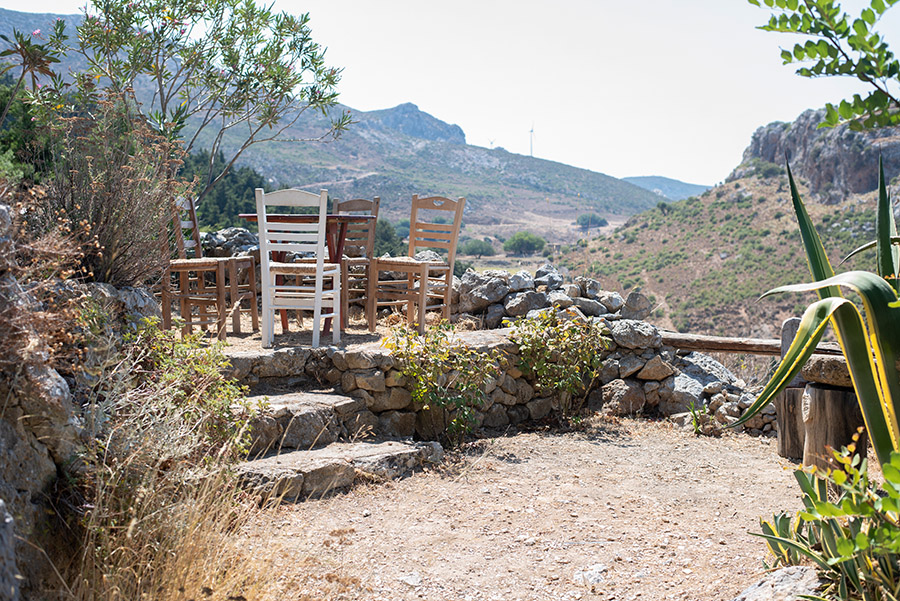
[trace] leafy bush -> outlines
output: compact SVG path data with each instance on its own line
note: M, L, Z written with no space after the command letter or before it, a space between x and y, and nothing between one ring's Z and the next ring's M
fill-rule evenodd
M383 218L379 218L376 223L375 246L374 252L376 256L381 256L385 254L392 256L401 256L407 254L407 245L404 244L395 227L389 220Z
M237 216L242 213L256 213L255 188L268 188L265 178L249 166L228 169L222 178L214 184L196 208L198 221L201 226L208 226L214 229L221 229L227 227L246 227L250 224ZM211 164L210 155L206 150L185 156L179 175L183 180L190 181L196 176L200 181L206 181L211 170L217 173L222 171L221 165L225 162L224 154L220 151Z
M508 253L520 255L529 255L543 250L547 242L542 238L528 231L521 231L516 233L504 242L503 248Z
M587 395L594 386L601 366L600 354L610 346L609 330L595 322L572 318L562 318L556 311L544 310L538 317L519 319L513 323L512 339L518 345L520 358L519 369L527 376L534 379L540 392L547 394L559 394L560 407L564 415L568 416L578 412Z
M459 246L459 253L466 255L475 256L479 258L482 256L492 256L496 254L496 252L492 244L486 241L478 239L469 239Z
M576 224L586 230L587 230L593 227L603 227L608 225L608 220L594 213L585 214L579 215L576 221Z
M457 445L471 429L475 419L475 409L483 404L485 380L499 376L496 356L470 347L456 338L454 326L444 320L426 329L425 335L419 336L417 331L404 325L394 328L383 343L400 363L400 371L408 380L414 403L421 405L423 409L439 416L438 421L445 429L446 442Z
M852 446L834 454L835 467L826 474L796 470L795 476L803 492L803 509L794 518L782 512L769 521L760 520L762 535L774 556L776 564L795 565L803 561L812 561L830 583L820 596L829 599L860 599L877 601L897 598L900 587L900 530L897 523L897 515L900 508L900 454L892 453L889 461L881 465L885 483L880 486L869 478L866 459L861 460Z

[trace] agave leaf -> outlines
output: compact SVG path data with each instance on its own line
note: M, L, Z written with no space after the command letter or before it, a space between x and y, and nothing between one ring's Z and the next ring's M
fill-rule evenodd
M838 306L849 301L841 298L825 298L810 305L802 316L798 331L793 341L772 377L756 400L745 412L742 417L728 427L736 427L745 423L765 407L780 392L791 382L814 351L823 334L829 319ZM763 296L780 291L776 289Z
M897 278L898 270L898 263L900 263L900 249L895 248L891 242L892 237L897 237L896 226L890 201L886 186L882 158L879 158L879 196L875 222L876 230L876 241L877 273L890 282L895 291L900 290L900 282Z
M808 547L788 538L766 534L756 533L749 533L765 539L771 544L778 544L794 550L807 557L824 570L831 571L832 569L823 557Z
M897 419L900 402L900 376L897 371L896 364L900 351L900 310L890 305L898 300L894 289L883 279L869 272L851 271L817 282L779 287L766 294L788 291L798 292L819 290L836 286L845 286L857 292L862 299L867 318L865 325L858 310L850 303L840 303L830 316L842 335L838 336L871 439L880 463L889 462L891 451L900 447L900 430Z
M871 249L876 247L877 240L872 240L860 246L852 251L845 257L841 260L841 264L842 264L854 256L866 250ZM891 236L890 241L891 245L897 246L900 245L900 236Z
M834 272L817 232L808 214L797 190L789 164L787 168L793 206L797 219L808 263L813 279L818 280L823 280L834 276ZM830 287L821 291L817 291L821 298L832 296L841 296L840 290L836 287Z

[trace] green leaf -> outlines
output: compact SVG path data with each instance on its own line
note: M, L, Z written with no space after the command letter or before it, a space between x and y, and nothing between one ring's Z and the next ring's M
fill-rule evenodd
M900 289L900 280L897 275L900 270L900 250L892 244L892 239L898 237L890 199L886 189L885 178L882 158L879 158L879 195L876 213L876 249L877 273L883 278L887 279L896 292Z

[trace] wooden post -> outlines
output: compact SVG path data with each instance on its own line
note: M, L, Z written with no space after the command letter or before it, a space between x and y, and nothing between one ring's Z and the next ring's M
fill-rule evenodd
M799 329L801 319L795 317L786 319L782 324L781 337L781 358L785 356ZM801 383L801 378L799 374L787 385L790 387L801 387L806 383Z
M805 430L801 414L801 402L804 392L804 388L788 388L777 395L774 402L776 408L777 438L777 451L780 456L795 460L801 460L804 455Z
M804 390L801 403L803 420L805 431L805 440L803 454L803 465L808 466L814 465L820 468L827 468L832 454L825 447L837 450L852 443L852 437L864 423L854 392L847 389L833 388L815 384L808 384ZM861 436L856 448L859 455L865 458L867 441L865 436Z

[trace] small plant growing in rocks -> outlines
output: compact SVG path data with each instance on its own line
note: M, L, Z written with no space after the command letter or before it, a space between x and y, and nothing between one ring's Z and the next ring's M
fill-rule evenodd
M393 329L384 344L400 363L402 373L408 380L414 403L421 406L424 411L436 411L445 428L445 441L452 445L459 444L475 423L475 409L483 404L485 399L485 381L500 374L496 354L480 351L465 344L455 337L455 327L445 320L427 329L424 335L419 335L416 330L403 325Z
M601 353L610 347L609 329L597 322L578 319L567 319L565 312L543 311L536 317L520 319L514 322L513 340L518 344L520 360L519 368L528 377L534 379L540 392L558 394L563 415L569 417L578 412L587 395L594 386L601 367Z

